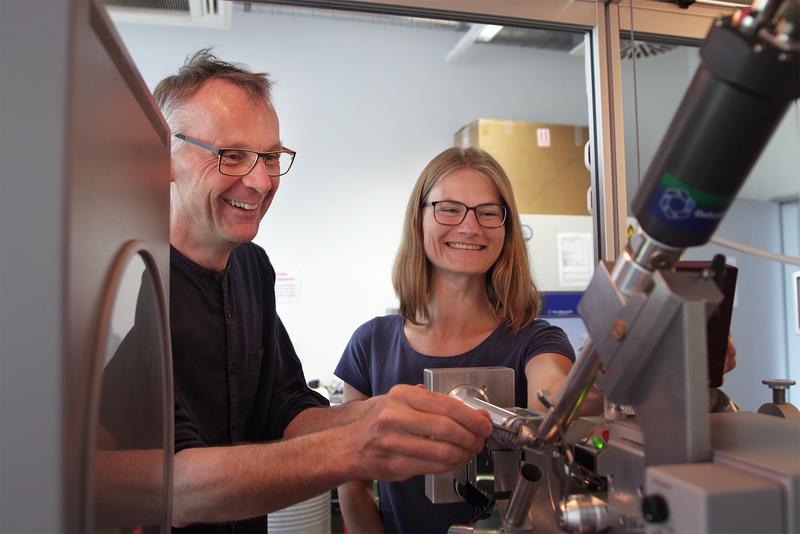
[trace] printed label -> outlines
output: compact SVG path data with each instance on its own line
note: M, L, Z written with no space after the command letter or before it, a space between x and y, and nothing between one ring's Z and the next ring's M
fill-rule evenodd
M549 128L537 128L537 146L544 148L551 146L550 132Z
M651 198L648 209L651 214L666 224L687 234L699 234L712 233L726 211L733 198L715 195L698 190L687 185L670 174L665 172Z

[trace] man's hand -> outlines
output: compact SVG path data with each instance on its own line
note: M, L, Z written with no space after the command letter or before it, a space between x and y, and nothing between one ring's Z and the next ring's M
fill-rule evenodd
M362 419L347 426L358 469L353 478L359 479L374 479L390 481L403 480L415 475L446 472L467 461L473 454L482 450L485 439L493 429L487 412L474 410L453 397L406 385L397 385L386 395L373 397L364 402L369 408Z

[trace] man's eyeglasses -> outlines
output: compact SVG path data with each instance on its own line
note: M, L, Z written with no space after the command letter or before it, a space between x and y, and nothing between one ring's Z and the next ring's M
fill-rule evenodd
M433 207L434 218L438 224L450 226L456 226L462 223L469 211L474 211L476 216L477 222L482 226L488 228L498 228L504 225L507 214L507 208L501 204L491 203L480 204L475 206L468 206L458 201L446 200L423 203L423 207L429 206Z
M203 148L218 156L218 169L221 174L231 176L243 176L249 174L255 167L259 158L263 158L269 176L275 177L284 175L290 170L296 154L294 150L283 147L279 150L266 152L259 152L245 149L219 148L209 145L198 140L177 132L174 137Z

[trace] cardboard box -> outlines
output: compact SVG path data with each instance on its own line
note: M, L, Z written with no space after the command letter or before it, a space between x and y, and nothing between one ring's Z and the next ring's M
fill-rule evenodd
M455 135L455 145L463 147L477 147L487 151L502 165L511 180L520 213L570 215L587 215L587 191L590 186L590 174L584 164L584 146L589 137L588 127L487 119L477 119L459 130Z

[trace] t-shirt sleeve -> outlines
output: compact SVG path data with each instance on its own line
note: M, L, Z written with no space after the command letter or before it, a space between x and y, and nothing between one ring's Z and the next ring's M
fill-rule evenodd
M370 377L370 350L374 321L370 321L360 326L353 334L342 355L334 373L339 378L363 394L369 396L374 395Z
M541 320L537 320L532 327L525 359L525 365L534 357L540 354L549 353L554 353L563 355L568 358L573 362L575 361L575 353L565 333L561 328L551 325L545 321Z
M301 363L297 355L286 330L280 319L276 317L277 324L276 357L272 386L271 405L272 411L265 439L277 439L281 438L286 427L299 413L306 409L316 407L329 407L329 402L324 397L307 386Z

